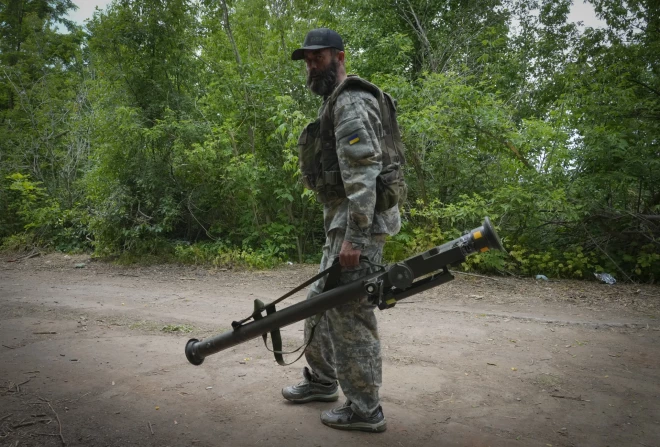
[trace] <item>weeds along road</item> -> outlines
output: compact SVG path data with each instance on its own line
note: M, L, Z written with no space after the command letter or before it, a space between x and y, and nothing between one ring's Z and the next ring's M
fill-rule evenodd
M302 362L280 368L258 338L207 358L201 367L190 366L184 355L185 341L229 330L231 321L251 314L253 299L273 300L316 273L315 266L288 266L271 271L254 272L174 266L122 267L90 261L88 257L53 254L11 262L15 257L0 257L0 444L4 446L164 446L344 446L348 445L413 446L660 446L660 374L658 350L660 339L660 287L571 281L544 282L523 279L458 275L455 281L408 299L389 311L378 311L384 366L381 396L389 430L382 434L340 432L322 426L319 413L335 404L292 405L281 398L281 387L301 380ZM295 348L303 342L301 322L283 329L284 347ZM290 298L291 304L305 298L303 291Z

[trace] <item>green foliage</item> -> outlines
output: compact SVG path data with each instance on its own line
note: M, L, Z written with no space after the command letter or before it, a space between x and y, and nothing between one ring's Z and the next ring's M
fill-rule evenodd
M603 272L603 268L597 264L599 258L595 252L585 254L582 248L578 247L573 251L560 252L556 250L552 251L537 253L530 253L524 248L520 246L515 246L509 252L512 260L506 267L517 270L526 275L534 275L541 274L550 277L558 277L583 279L590 276L595 272L599 273Z
M76 209L62 209L59 203L48 195L45 189L40 186L41 182L31 181L29 176L18 173L14 173L6 177L10 182L8 189L14 196L9 210L17 216L16 222L22 224L22 229L9 236L4 243L4 248L16 250L36 245L69 252L76 252L84 250L87 246L86 239L87 235L86 222L83 215Z
M272 268L283 261L271 252L263 252L255 251L250 248L242 249L217 241L219 242L207 242L190 245L186 244L176 244L174 248L174 259L178 262L197 265L202 264L211 265L221 267L238 267L260 269Z
M635 262L635 266L633 271L636 276L641 277L647 277L653 280L657 279L660 271L660 254L655 244L648 244L641 247L640 253L636 256L629 256L633 259L629 259Z
M649 0L592 0L606 28L586 29L567 21L571 1L488 0L481 2L412 0L379 4L364 0L274 2L269 0L203 1L115 0L91 19L85 30L66 20L66 13L74 7L70 0L0 0L0 208L0 236L6 249L37 245L65 251L93 250L97 256L119 255L126 263L145 258L264 268L283 262L317 260L324 239L322 208L300 184L296 138L304 126L316 116L321 100L306 89L304 65L289 59L310 28L328 25L345 36L348 70L375 82L398 99L398 115L407 152L406 176L410 189L401 232L386 242L385 259L392 262L454 239L490 215L511 255L489 251L472 257L462 266L465 270L591 279L593 272L605 271L625 280L656 281L660 274L660 157L658 153L660 92L660 10Z

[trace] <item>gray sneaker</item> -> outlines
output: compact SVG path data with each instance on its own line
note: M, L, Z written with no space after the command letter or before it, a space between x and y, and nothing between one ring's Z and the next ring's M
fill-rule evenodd
M303 373L304 380L296 385L286 387L282 389L282 394L285 399L295 403L305 403L313 401L330 402L337 401L339 396L337 381L329 384L318 381L318 377L305 366Z
M356 430L370 432L384 432L387 427L385 418L381 407L379 406L375 413L368 418L364 418L355 413L351 406L351 401L347 400L343 406L328 411L322 412L320 419L323 424L332 428L344 430Z

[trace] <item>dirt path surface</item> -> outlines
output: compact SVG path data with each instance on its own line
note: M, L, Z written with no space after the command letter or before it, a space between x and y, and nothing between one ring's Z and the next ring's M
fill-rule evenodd
M319 413L337 404L292 405L282 399L280 388L299 381L303 362L280 368L257 339L207 358L201 367L190 366L183 353L187 338L210 336L230 329L230 321L249 315L253 299L272 300L316 273L314 266L290 266L266 272L242 272L171 266L124 268L91 261L84 256L49 255L12 262L10 257L0 258L0 446L148 446L520 446L660 446L660 306L660 287L565 281L555 282L457 275L456 280L408 299L389 310L378 313L384 360L382 402L389 429L383 434L343 432L322 426ZM302 323L283 329L284 345L296 348L302 341ZM292 303L304 299L303 291L290 299Z

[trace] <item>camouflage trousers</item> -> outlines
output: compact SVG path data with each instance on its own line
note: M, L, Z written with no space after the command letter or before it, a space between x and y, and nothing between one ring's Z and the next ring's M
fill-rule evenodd
M326 311L318 321L312 341L305 351L306 360L314 373L324 382L338 381L344 394L352 403L353 411L367 418L379 407L379 390L382 380L382 363L376 317L374 313L375 306L364 299L356 299L343 305ZM345 235L343 228L329 231L323 250L320 272L330 267L339 254ZM381 264L385 235L374 235L361 254L376 264ZM339 283L344 284L354 281L377 270L377 268L362 261L359 266L342 270ZM325 278L321 278L311 287L307 297L309 299L321 293L325 284ZM305 320L305 339L308 339L311 329L317 318L313 317Z

